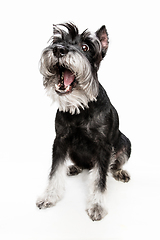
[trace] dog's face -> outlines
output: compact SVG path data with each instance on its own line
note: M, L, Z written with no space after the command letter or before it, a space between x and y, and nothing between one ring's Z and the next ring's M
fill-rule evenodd
M51 39L51 43L48 47L44 49L40 62L40 70L44 78L44 85L48 93L54 101L57 100L59 104L59 111L69 111L71 114L80 113L80 109L83 109L88 106L88 101L95 101L98 94L98 84L97 73L101 61L105 55L108 47L108 35L105 26L102 26L96 33L92 33L86 30L80 35L76 26L71 23L65 23L67 24L53 25L53 36Z

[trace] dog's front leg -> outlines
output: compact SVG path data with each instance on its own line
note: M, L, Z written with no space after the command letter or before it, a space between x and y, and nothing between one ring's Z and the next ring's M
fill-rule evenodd
M102 219L103 218L104 218L107 213L106 206L106 196L107 186L106 188L107 180L107 174L109 161L109 157L105 158L104 157L105 155L101 154L99 155L103 155L103 157L104 159L105 160L102 159L96 163L94 167L89 173L89 196L87 206L87 210L86 210L89 216L93 221L97 221Z
M43 209L51 207L55 205L60 200L61 200L64 194L65 188L65 178L67 169L65 161L66 153L64 150L63 145L61 148L59 142L56 138L53 147L52 166L50 174L49 179L48 185L43 195L37 200L36 204L39 209Z

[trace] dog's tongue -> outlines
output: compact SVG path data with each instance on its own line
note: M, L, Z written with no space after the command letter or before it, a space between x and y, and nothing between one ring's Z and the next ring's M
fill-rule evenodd
M64 72L64 84L66 88L67 86L71 85L72 81L73 82L75 77L74 77L73 73L69 70L66 69Z

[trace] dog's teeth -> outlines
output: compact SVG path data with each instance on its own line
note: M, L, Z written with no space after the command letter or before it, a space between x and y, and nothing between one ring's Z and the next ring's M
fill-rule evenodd
M65 79L64 78L64 72L62 72L61 80Z

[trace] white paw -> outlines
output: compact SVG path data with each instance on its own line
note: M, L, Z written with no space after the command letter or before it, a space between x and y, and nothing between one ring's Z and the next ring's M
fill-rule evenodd
M51 207L55 205L56 203L50 199L43 198L39 198L36 203L36 204L39 209L43 209Z
M52 192L48 192L43 195L41 196L43 197L38 198L36 204L39 209L42 209L49 208L56 205L56 203L64 196L61 194L56 194Z
M43 209L51 207L56 205L56 201L57 203L56 199L52 198L54 197L49 196L43 197L45 196L38 198L36 204L39 209Z
M98 221L105 217L107 214L107 210L97 203L98 204L93 204L91 207L86 210L88 215L89 215L90 218L94 221Z

